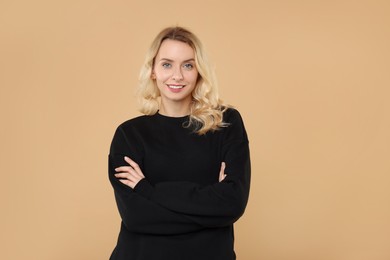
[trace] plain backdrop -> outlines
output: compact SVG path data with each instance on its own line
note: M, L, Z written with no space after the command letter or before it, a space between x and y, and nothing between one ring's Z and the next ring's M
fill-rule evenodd
M109 146L115 129L121 122L139 115L134 94L140 67L152 38L164 27L174 25L184 26L196 33L203 42L217 72L222 98L241 112L249 135L252 161L252 182L250 200L245 214L236 224L236 249L239 260L390 260L390 1L362 0L351 1L265 0L218 1L84 0L2 0L0 4L0 99L1 110L0 145L1 197L0 258L6 260L107 260L116 242L120 221L107 175L107 158Z

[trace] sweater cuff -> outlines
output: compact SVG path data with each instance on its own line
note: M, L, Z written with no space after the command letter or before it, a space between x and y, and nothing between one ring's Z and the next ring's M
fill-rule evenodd
M147 178L143 178L143 179L139 181L136 185L133 190L137 193L146 198L149 199L152 195L154 188L146 179Z

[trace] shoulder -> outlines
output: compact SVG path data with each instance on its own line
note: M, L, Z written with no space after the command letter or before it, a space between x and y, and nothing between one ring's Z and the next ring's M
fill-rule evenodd
M115 154L115 153L120 154L127 154L122 151L128 151L128 147L142 147L139 145L141 139L140 137L142 132L148 127L148 121L151 121L152 116L143 115L125 121L120 124L116 129L111 144L110 153Z
M241 115L239 111L236 109L232 107L228 107L223 113L223 121L228 124L243 124L243 120Z
M144 125L148 124L153 116L143 115L136 117L125 121L120 124L117 128L124 131L128 131L134 129L143 128Z
M224 131L229 139L231 138L234 139L247 139L247 135L242 117L240 113L237 109L230 107L224 111L223 116L223 122L227 124L225 128L224 127Z
M153 116L142 115L125 121L118 125L115 131L114 138L114 140L120 140L124 139L128 142L132 139L136 139L140 137L141 133L145 132L146 130L151 128L153 119Z

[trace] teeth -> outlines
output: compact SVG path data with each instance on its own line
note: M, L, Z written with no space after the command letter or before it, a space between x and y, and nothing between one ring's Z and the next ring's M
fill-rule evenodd
M184 87L183 85L168 85L169 88L176 89L180 89Z

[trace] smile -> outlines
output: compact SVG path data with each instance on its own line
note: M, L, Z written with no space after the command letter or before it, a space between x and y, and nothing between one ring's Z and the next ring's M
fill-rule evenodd
M181 89L185 87L185 85L167 85L169 88L174 89Z

